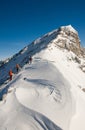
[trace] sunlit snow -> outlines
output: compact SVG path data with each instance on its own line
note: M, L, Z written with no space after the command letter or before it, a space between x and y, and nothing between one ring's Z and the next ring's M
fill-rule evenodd
M18 55L16 60L16 57L2 69L0 71L2 75L2 77L0 77L0 81L2 81L3 77L7 77L9 69L12 65L12 67L14 71L13 79L12 81L6 80L1 84L0 89L0 98L2 99L0 102L0 130L85 130L85 94L82 90L85 86L85 73L80 69L79 64L73 60L75 58L75 54L72 52L65 49L61 49L55 46L55 44L51 44L52 40L47 47L48 48L41 49L46 46L44 42L44 46L40 44L40 46L36 44L39 44L40 40L43 41L43 39L38 38L40 39L34 42L34 47L32 43L31 48L27 47L21 51L20 55ZM33 60L32 64L28 64L27 59L27 55L30 55L30 52L32 52L32 47L35 52L33 52ZM21 68L19 72L20 73L16 73L15 69L13 68L14 66L17 62L21 63ZM47 43L47 40L47 33L44 37ZM72 31L76 31L70 27L72 26L66 26L72 29ZM54 36L51 32L48 35ZM5 69L7 70L2 74L2 70L6 70ZM23 58L23 63L22 61Z

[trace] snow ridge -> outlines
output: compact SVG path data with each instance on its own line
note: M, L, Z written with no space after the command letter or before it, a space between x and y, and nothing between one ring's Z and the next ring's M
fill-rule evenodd
M20 52L16 54L0 67L0 100L1 98L0 105L0 130L29 130L27 129L34 130L85 130L84 119L85 121L85 96L84 92L85 78L85 74L81 66L85 61L81 54L81 50L80 43L77 32L73 28L70 24L67 26L63 26L58 29L48 33L34 41L28 46L23 48ZM12 81L9 81L8 73L10 68L12 69L14 73ZM21 65L18 74L15 67L17 63ZM29 56L32 56L33 60L31 64L29 64Z

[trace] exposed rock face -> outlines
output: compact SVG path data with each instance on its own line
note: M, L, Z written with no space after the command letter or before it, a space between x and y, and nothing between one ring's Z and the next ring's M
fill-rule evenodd
M81 53L85 59L85 48L81 47Z
M72 51L77 55L82 55L83 53L83 51L80 46L80 41L77 31L70 25L68 26L64 26L59 28L58 31L58 32L55 43L60 47L63 48L70 50L68 51Z

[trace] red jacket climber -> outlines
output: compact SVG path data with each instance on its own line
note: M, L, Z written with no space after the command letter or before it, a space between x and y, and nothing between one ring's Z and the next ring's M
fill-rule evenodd
M11 69L10 70L9 72L10 80L12 80L13 73Z

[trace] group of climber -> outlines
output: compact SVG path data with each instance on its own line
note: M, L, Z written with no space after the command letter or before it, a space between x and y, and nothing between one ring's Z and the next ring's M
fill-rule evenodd
M11 68L9 72L10 82L12 80L13 72ZM16 72L18 73L20 68L21 68L19 64L16 64L15 68L16 66ZM28 63L31 64L32 62L32 57L30 55Z
M12 69L10 69L9 74L10 80L12 80L13 73ZM16 64L16 70L17 74L20 68L20 65L18 64Z

